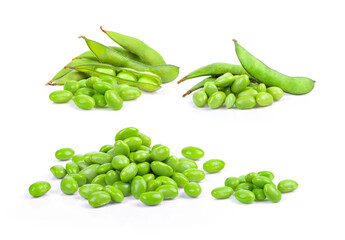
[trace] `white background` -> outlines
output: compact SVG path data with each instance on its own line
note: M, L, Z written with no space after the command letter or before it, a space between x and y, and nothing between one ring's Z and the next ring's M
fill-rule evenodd
M47 1L2 1L0 9L1 39L1 144L0 239L70 239L121 238L162 239L216 239L310 239L314 238L343 239L344 189L344 60L345 48L344 25L343 1L217 1ZM78 54L87 50L85 42L77 37L82 35L112 46L112 42L99 28L100 24L106 29L138 37L160 52L168 63L180 66L180 78L200 66L219 61L238 63L231 38L236 38L244 47L271 67L289 75L302 75L316 80L315 89L309 94L302 96L287 95L270 107L243 111L235 109L200 109L195 107L191 97L181 98L182 94L201 79L195 79L180 85L175 82L163 85L161 90L153 94L144 94L138 100L125 103L121 111L98 109L84 111L76 108L72 103L57 105L48 100L49 93L57 88L43 86L56 72ZM54 179L49 170L50 166L60 163L54 157L55 150L62 147L72 147L79 154L100 149L103 144L112 144L117 130L133 125L151 137L154 143L161 143L170 147L172 153L180 156L180 150L187 145L199 146L206 151L205 157L197 163L200 167L206 159L219 158L227 162L225 168L221 173L206 176L201 185L203 189L202 195L196 199L189 198L181 191L178 198L155 207L147 207L132 197L126 198L122 204L112 204L95 210L77 194L68 196L61 193L58 180ZM294 179L301 185L296 192L283 195L282 201L276 204L265 202L242 205L234 198L218 201L211 197L210 192L214 187L221 186L225 178L262 170L272 170L276 176L276 183L283 179ZM52 185L51 191L41 198L33 199L27 192L30 183L47 179Z

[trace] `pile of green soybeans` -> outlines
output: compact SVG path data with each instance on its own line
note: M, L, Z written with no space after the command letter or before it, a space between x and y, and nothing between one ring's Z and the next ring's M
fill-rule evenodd
M269 171L261 171L257 173L255 172L248 173L247 175L243 175L239 177L228 177L225 181L224 186L213 189L211 193L212 196L217 199L226 199L230 197L236 189L235 198L240 202L246 204L250 204L255 200L259 201L263 201L267 199L272 202L276 203L280 201L282 197L282 193L286 193L294 191L298 188L298 184L296 181L288 179L280 181L277 186L273 182L274 177L275 177L273 173Z
M101 27L102 31L115 42L120 46L106 46L83 36L79 37L85 40L85 42L90 49L76 57L58 72L46 85L63 85L65 89L52 92L49 97L54 103L65 103L71 100L75 94L74 102L80 109L89 110L95 107L104 107L108 105L112 110L120 110L123 105L123 101L134 100L141 96L141 91L150 92L154 92L160 89L162 83L166 83L172 81L178 76L179 70L178 66L167 64L160 54L141 40L115 32L105 30Z
M183 159L170 154L169 148L161 144L158 144L151 147L151 139L136 128L132 127L128 127L118 132L115 137L115 144L102 146L98 152L90 152L83 155L75 155L75 151L70 148L64 148L56 151L55 156L58 160L64 161L73 160L64 166L60 165L52 166L50 170L56 178L61 179L60 186L62 192L68 195L72 195L78 191L83 198L88 199L89 204L93 207L101 207L111 202L118 203L122 202L126 196L132 195L143 203L150 206L159 204L164 200L175 199L178 195L178 188L183 188L185 193L189 196L195 198L201 194L201 188L199 184L205 177L205 171L208 173L215 173L221 171L225 165L224 161L217 159L213 159L206 161L203 165L204 172L199 169L195 161L204 156L204 151L199 148L190 146L182 149ZM29 188L29 193L34 197L40 197L50 190L51 186L47 181L41 181L32 184Z

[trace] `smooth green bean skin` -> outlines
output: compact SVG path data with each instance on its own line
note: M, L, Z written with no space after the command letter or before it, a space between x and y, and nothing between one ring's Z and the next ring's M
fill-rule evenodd
M225 186L221 187L218 187L212 190L211 194L214 198L219 199L226 199L230 198L230 197L233 193L234 192L233 188Z
M204 107L207 102L208 98L208 97L205 91L203 90L202 90L195 92L193 95L193 101L196 106L202 108L200 107Z
M242 91L249 85L250 81L248 75L241 75L243 76L239 76L236 78L231 86L231 91L234 93L240 93Z
M124 196L120 189L116 187L109 185L107 186L105 186L104 189L105 192L109 193L110 197L111 195L111 200L117 203L121 203L124 199Z
M188 146L188 147L183 148L181 152L184 157L193 160L197 160L201 159L204 155L204 151L201 149L197 147L192 146Z
M215 84L216 86L222 88L230 86L234 81L235 79L232 74L228 72L229 73L226 73L222 75L216 79Z
M69 148L62 148L60 149L55 152L55 156L58 160L63 161L65 161L71 159L75 153L73 149Z
M121 130L117 133L115 137L115 141L122 140L123 140L130 137L134 137L138 136L139 132L139 130L137 128L133 127L128 127L126 128L125 128Z
M150 155L152 160L155 161L163 161L167 159L169 157L170 153L170 149L167 147L162 145L155 148L152 148L151 155Z
M205 173L201 170L197 169L188 169L183 172L183 175L185 175L189 181L190 182L198 182L202 181L205 177Z
M139 163L138 166L138 171L137 175L143 176L144 175L149 173L150 171L150 163L146 162L141 162L143 163Z
M184 171L191 168L198 168L197 164L192 160L187 159L183 158L181 158L180 157L179 162L177 166L175 171L178 172L182 173Z
M255 189L253 189L252 192L253 192L255 196L255 200L260 201L262 201L266 199L266 196L263 189L257 188Z
M114 41L122 47L132 53L136 55L140 58L143 63L150 65L157 65L166 64L164 60L160 54L145 43L142 41L136 38L124 35L116 32L108 31L104 30L101 26L101 30L105 33Z
M117 84L116 78L115 80L114 77L110 76L105 76L107 75L100 77L98 78L102 81L100 82L105 82L110 84L111 86L115 87Z
M88 183L90 183L98 174L97 175L97 170L99 166L99 164L93 164L83 169L79 172L79 174L85 177L86 177Z
M149 206L153 206L157 205L163 201L164 197L164 196L161 192L153 191L149 191L151 192L146 192L141 194L139 200L140 198L140 201L144 203L144 204Z
M136 81L138 80L136 76L130 73L125 72L121 72L117 74L117 77L128 80L132 81Z
M224 103L226 98L226 96L224 92L218 91L211 95L208 100L208 106L212 109L217 109L221 107Z
M240 75L247 74L247 73L241 65L230 64L228 63L216 62L218 63L213 63L202 67L190 73L186 76L177 82L180 83L189 79L190 79L203 76L219 76L226 73L230 73L234 75Z
M70 92L74 93L78 90L80 86L79 87L79 82L74 80L71 80L67 81L64 85L64 90L70 91Z
M79 89L78 90L81 88L85 88L86 86L86 82L87 80L86 79L83 79L78 81L79 83Z
M272 182L269 178L262 176L257 176L252 179L252 183L256 186L260 188L263 188L265 184L273 183Z
M250 89L245 90L241 92L236 96L238 97L247 96L251 96L255 98L258 94L258 92L254 89L250 88Z
M49 94L49 99L55 103L66 103L72 99L73 98L73 94L69 91L65 90L57 90Z
M226 98L225 100L225 104L226 108L230 109L231 108L234 106L236 100L236 96L232 93L229 93Z
M95 105L95 101L91 96L83 95L77 95L76 97L75 95L74 101L75 105L81 109L86 110L91 110Z
M140 195L145 192L146 192L147 188L147 184L143 177L139 176L137 176L132 180L131 185L131 192L134 197L134 198L139 199Z
M66 177L62 179L60 183L60 188L62 192L68 195L72 195L73 194L77 191L79 187L77 181L72 177Z
M141 95L141 91L137 88L131 87L127 87L129 88L126 88L119 92L120 97L125 101L129 101L134 100L140 97Z
M161 182L163 186L164 185L172 185L177 187L177 183L171 178L166 176L160 176L156 178L156 180Z
M173 65L164 64L162 65L156 65L152 66L140 63L132 60L120 54L116 51L101 44L83 37L82 37L86 42L86 43L90 49L96 56L100 61L104 63L109 64L120 67L125 67L134 69L138 71L142 71L151 72L161 77L163 83L171 82L177 77L179 72L179 68Z
M111 170L107 172L105 178L105 183L108 185L113 185L116 181L120 181L120 177L119 173L113 170Z
M155 190L158 192L162 193L164 197L164 200L168 200L175 199L178 195L178 190L176 186L170 185L163 185L159 187Z
M160 176L165 176L169 177L172 176L173 172L174 172L172 168L168 165L160 161L153 161L150 166L151 169L154 174Z
M150 173L143 175L143 177L147 184L149 181L156 179L155 178L154 174Z
M131 153L133 161L137 163L143 163L150 157L150 153L148 151L144 150L136 150L138 151L134 152Z
M260 92L266 92L266 85L264 83L260 83L257 87L257 91Z
M158 187L162 185L162 182L158 180L154 179L152 180L150 180L147 184L147 191L155 191Z
M178 165L179 161L178 157L177 157L173 155L172 154L169 158L164 161L164 163L170 166L173 170L174 171L175 171Z
M52 166L50 169L50 170L55 177L59 179L60 179L64 178L67 173L64 167L60 165L54 165L56 166Z
M192 87L184 94L183 93L183 97L184 97L199 89L203 88L205 83L208 82L215 82L216 78L212 77L210 77L203 79L203 80L196 84Z
M107 204L111 201L111 197L109 193L105 191L100 191L98 192L92 193L88 200L89 204L93 207L95 208L103 206Z
M255 98L251 96L242 96L244 97L237 98L235 102L236 107L239 109L250 109L255 107L256 103Z
M313 89L314 85L314 81L312 79L303 77L290 77L280 73L270 68L258 59L256 58L246 50L239 44L234 39L236 53L241 64L248 73L256 79L267 86L274 86L279 87L285 92L298 95L303 94L309 93Z
M112 160L112 159L111 155L110 155L106 153L100 152L95 152L97 153L93 153L90 155L90 159L91 163L100 164L110 163Z
M281 199L281 193L276 187L273 183L269 183L271 184L265 184L263 189L266 196L270 201L276 203L280 201Z
M225 186L230 187L234 189L236 189L236 188L240 183L240 179L237 177L229 177L225 180L224 184Z
M274 100L272 95L266 92L262 92L258 93L256 97L256 101L258 105L264 107L272 105Z
M83 198L87 199L95 192L103 191L104 189L105 188L101 185L97 184L85 184L79 188L79 193Z
M80 171L78 166L77 164L73 162L70 162L66 164L66 171L68 175L75 174L76 174Z
M123 155L128 157L130 153L130 151L129 147L124 141L120 140L119 140L115 142L114 146L115 147L107 152L107 153L112 156Z
M83 159L82 161L80 161L76 164L78 164L78 166L81 170L84 169L90 165L91 164L86 163Z
M132 180L137 174L138 170L138 166L134 163L130 163L130 164L123 168L120 174L120 178L122 182L128 182Z
M123 101L117 92L118 91L112 90L107 90L104 95L106 103L114 110L120 110L123 106Z
M273 180L275 176L274 175L272 172L268 171L260 171L259 173L258 171L258 176L263 176L269 178L271 180Z
M202 190L199 184L195 182L191 182L187 184L184 188L185 193L189 196L193 198L195 198L199 196L201 194Z
M31 185L30 184L29 191L30 195L32 195L34 197L39 197L43 195L48 192L51 188L51 186L48 182L44 181L38 181L40 182L36 182Z
M106 186L105 178L106 174L100 174L96 176L91 182L91 184L98 184L104 186Z
M253 178L257 177L258 175L258 173L254 172L250 172L252 173L248 173L245 177L246 182L248 183L252 183Z
M77 163L77 164L82 161L84 160L84 156L82 155L74 155L72 158L72 162Z
M211 173L216 173L222 170L225 166L225 162L221 160L217 159L207 160L203 165L203 168L206 172Z
M147 146L145 147L150 147L151 145L151 138L144 134L139 132L138 134L138 138L139 136L142 140L142 145Z
M131 185L130 183L126 183L121 181L116 181L113 185L113 186L118 188L119 189L120 189L124 196L125 197L130 196L131 194Z
M87 183L87 179L83 176L79 174L70 174L69 176L75 179L79 187L80 187L86 184Z
M139 57L136 55L132 53L131 53L125 49L124 49L121 47L113 46L109 46L109 48L113 49L126 57L136 61L141 61ZM96 61L98 61L97 57L96 57L92 51L87 51L83 53L74 58L73 59L73 60L80 59L88 59Z
M277 87L270 87L266 89L267 93L271 94L274 100L274 101L278 101L279 100L283 97L284 93L284 92L281 88Z
M95 94L95 90L91 88L87 87L83 88L81 88L76 91L75 96L82 95L86 95L91 97Z
M245 182L247 183L240 183L238 186L237 184L236 191L241 190L247 190L252 191L255 187L255 185L251 183Z
M255 194L252 192L248 190L239 190L235 192L235 198L240 202L245 204L249 204L253 202L255 199Z
M95 82L93 85L93 89L102 94L106 94L104 93L108 90L113 90L114 88L115 87L111 84L106 82L98 81L100 82Z
M108 145L104 145L100 148L99 152L103 152L106 153L115 146L111 145L107 144Z
M66 69L68 70L66 74L60 77L50 81L45 85L63 85L68 81L72 80L79 81L88 77L88 74L82 72L71 70L73 69Z
M141 138L137 137L129 137L122 141L128 145L131 152L138 150L139 147L141 146L142 142Z
M174 172L172 176L172 179L176 182L178 187L180 188L184 188L189 182L188 178L183 174L178 172Z
M204 84L204 88L203 89L207 95L209 97L215 93L218 92L218 89L214 82L207 82Z
M246 183L246 175L242 175L239 177L240 183Z
M277 187L280 192L282 193L286 193L291 192L297 189L298 187L298 183L296 181L287 179L288 180L283 180L279 182Z

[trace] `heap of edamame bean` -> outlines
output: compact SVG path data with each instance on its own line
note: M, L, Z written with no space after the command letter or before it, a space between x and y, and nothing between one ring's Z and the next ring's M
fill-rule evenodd
M107 105L114 110L121 110L124 101L137 99L141 94L141 90L147 92L153 92L160 89L162 83L166 83L172 81L178 76L179 70L177 66L167 64L159 53L140 40L136 38L105 30L101 26L101 30L109 36L109 37L121 47L110 46L106 46L82 36L80 38L84 39L90 50L83 53L76 57L57 73L46 85L64 85L64 90L60 90L52 92L49 97L54 103L65 103L72 99L75 93L74 103L80 108L88 111L94 107L104 107Z
M273 182L274 177L275 177L273 173L269 171L261 171L257 173L255 172L248 173L247 175L243 175L239 177L229 177L224 181L224 186L213 189L211 193L212 196L217 199L226 199L230 197L236 189L235 197L240 203L250 204L255 200L259 201L263 201L267 199L272 202L276 203L280 201L283 193L292 192L298 188L298 184L296 181L288 179L280 181L277 186Z
M115 137L115 144L102 146L98 152L90 152L83 155L75 155L74 150L67 148L63 148L56 151L55 157L61 161L67 161L73 159L64 166L60 165L52 166L50 170L56 178L62 179L60 185L61 191L68 195L76 193L79 188L79 193L83 198L88 199L89 204L93 207L98 207L103 206L111 202L119 203L123 201L124 197L132 195L137 199L147 205L156 205L165 200L173 199L177 197L179 188L184 188L184 192L189 196L194 198L199 196L202 192L199 182L203 180L206 175L204 171L208 173L215 173L221 171L225 165L224 161L217 159L213 159L206 161L203 165L204 172L199 169L195 161L204 156L204 151L199 148L190 146L183 149L182 154L185 158L179 158L170 154L170 149L162 144L158 144L151 147L151 139L136 128L132 127L128 127L118 132ZM40 181L31 185L28 192L35 197L40 197L50 190L50 184L44 181Z

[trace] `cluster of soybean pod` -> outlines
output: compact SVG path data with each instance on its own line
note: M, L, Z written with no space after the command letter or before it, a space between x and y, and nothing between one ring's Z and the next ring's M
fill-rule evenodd
M211 193L214 198L219 199L226 199L230 197L236 189L235 197L240 203L251 204L254 200L259 201L263 201L267 199L272 202L275 203L279 202L282 198L281 193L286 193L294 191L298 188L298 184L295 180L288 179L280 181L277 186L273 182L274 177L275 177L273 173L269 171L261 171L257 173L255 172L248 173L247 175L243 175L239 177L228 177L224 183L225 186L214 188Z
M162 83L167 83L173 81L178 75L180 69L176 66L167 64L159 53L139 39L114 32L104 30L101 26L101 30L109 36L109 37L121 47L111 46L106 46L82 36L79 37L84 39L90 50L83 53L76 57L55 75L46 85L64 85L64 90L58 90L51 93L49 97L54 103L66 103L72 99L75 94L74 102L80 108L86 110L91 110L94 106L103 107L107 105L114 110L120 110L123 106L123 101L134 100L141 96L141 90L147 92L153 92L160 89Z
M64 166L58 165L52 166L50 170L56 178L61 179L60 186L63 193L71 195L78 191L83 198L88 199L89 204L93 207L98 207L103 206L111 202L119 203L123 201L124 197L132 195L137 199L147 205L156 205L164 200L175 199L178 195L178 188L184 188L184 192L189 196L194 198L199 196L202 190L199 184L205 177L205 171L209 173L215 173L221 171L225 165L224 161L217 159L213 159L206 161L203 165L204 172L199 169L195 161L204 156L204 151L199 148L190 146L182 149L182 155L186 158L179 158L170 154L170 149L162 144L158 144L151 147L151 139L136 128L132 127L128 127L119 131L116 135L114 145L105 145L97 152L92 152L81 155L73 155L76 153L70 148L63 148L56 151L55 157L62 161L73 160ZM40 181L32 184L29 188L29 193L34 197L40 197L50 190L51 184L45 181Z
M314 81L309 78L303 77L291 77L280 73L270 68L243 48L236 40L234 40L236 53L241 65L232 64L219 62L210 64L195 70L177 82L179 83L191 79L204 76L208 76L188 90L183 96L184 97L197 90L202 89L194 93L193 97L193 101L197 107L204 107L206 102L211 109L217 109L224 105L229 109L235 106L239 109L251 109L257 106L265 107L272 105L274 101L277 101L283 97L284 92L297 95L309 93L314 88Z

